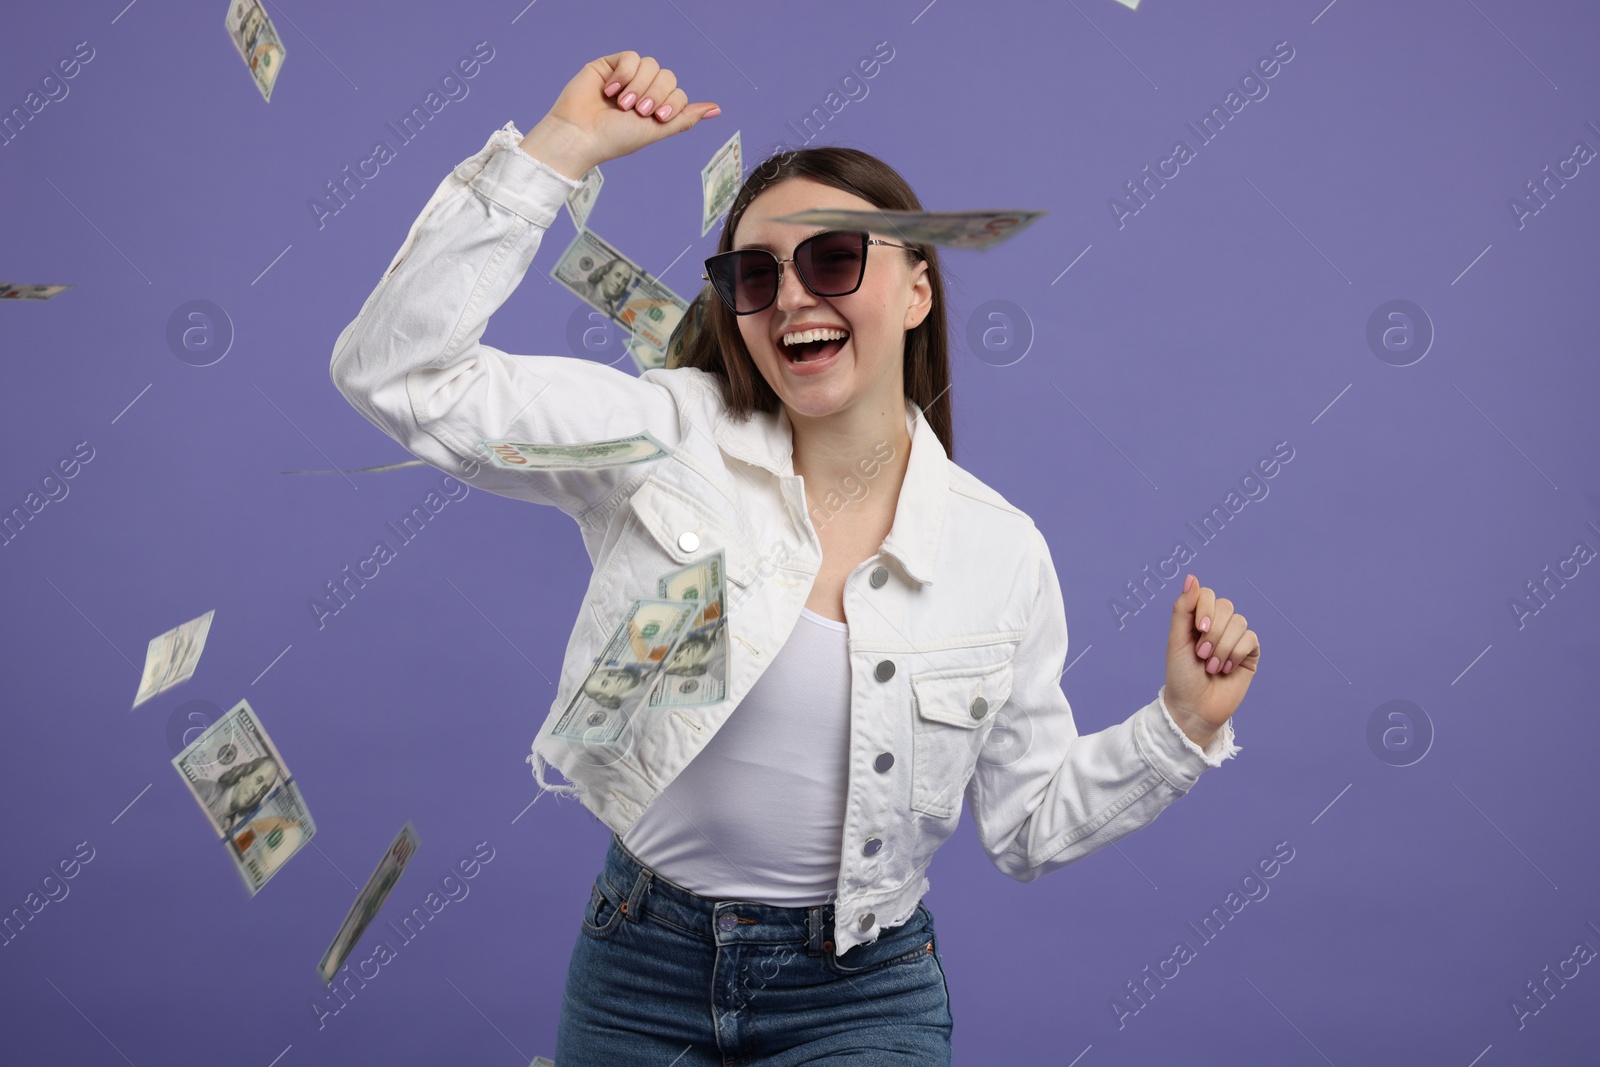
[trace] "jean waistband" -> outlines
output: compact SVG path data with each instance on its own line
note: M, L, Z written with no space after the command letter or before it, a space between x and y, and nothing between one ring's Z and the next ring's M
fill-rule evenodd
M810 956L833 952L834 905L828 904L800 907L783 907L742 900L714 900L694 893L656 874L631 853L614 832L601 875L621 902L619 906L628 920L637 922L648 913L686 931L721 945L739 941L758 943L804 943Z

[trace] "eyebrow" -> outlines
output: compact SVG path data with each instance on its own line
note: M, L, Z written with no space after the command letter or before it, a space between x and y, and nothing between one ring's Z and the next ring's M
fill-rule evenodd
M775 254L776 250L772 245L761 242L754 242L735 247L732 251L749 250L764 250ZM819 234L830 231L828 227L819 227L796 242L797 245L803 241Z

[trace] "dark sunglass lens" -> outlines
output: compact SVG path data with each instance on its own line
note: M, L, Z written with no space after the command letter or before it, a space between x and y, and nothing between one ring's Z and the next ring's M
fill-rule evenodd
M864 266L864 237L860 232L827 232L804 242L796 254L801 273L818 295L844 295L856 289L862 278Z
M774 259L766 253L757 251L738 253L732 271L735 282L736 303L735 307L738 312L752 312L766 306L775 294L777 279L776 265Z

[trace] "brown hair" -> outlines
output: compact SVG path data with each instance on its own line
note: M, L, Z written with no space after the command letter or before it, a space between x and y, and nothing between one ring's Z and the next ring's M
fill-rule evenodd
M830 145L776 153L757 166L745 181L727 215L716 251L729 252L739 221L753 199L766 188L790 177L804 177L852 193L885 210L923 210L919 198L900 174L876 156L854 148ZM776 412L782 403L753 362L733 314L708 284L702 292L705 324L691 340L678 365L695 367L718 376L726 408L735 419L746 420L755 412ZM905 395L919 405L950 459L954 458L951 413L949 351L942 270L935 246L906 241L920 251L928 264L933 306L920 324L907 332L903 360ZM917 254L908 250L899 253L913 264Z

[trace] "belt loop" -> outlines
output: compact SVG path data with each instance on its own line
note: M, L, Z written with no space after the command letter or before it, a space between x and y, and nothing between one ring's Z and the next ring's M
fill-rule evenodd
M825 922L823 905L807 907L808 956L821 956Z
M642 913L641 905L645 894L648 889L653 876L649 870L641 866L629 896L620 909L629 920L636 923L640 920Z

